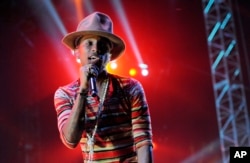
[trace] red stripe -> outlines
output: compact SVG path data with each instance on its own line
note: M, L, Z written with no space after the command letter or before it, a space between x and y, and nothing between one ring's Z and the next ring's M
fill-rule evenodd
M133 148L134 150L134 147L133 146L130 146L125 148L109 151L99 152L96 152L94 155L94 160L106 159L115 158L122 156L127 155L134 152Z

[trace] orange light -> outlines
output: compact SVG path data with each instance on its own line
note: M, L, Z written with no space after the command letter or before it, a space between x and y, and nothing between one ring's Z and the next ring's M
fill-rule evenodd
M112 69L116 69L118 66L116 62L111 62L110 65L111 70Z
M74 2L75 4L77 15L78 20L80 21L83 17L83 12L82 1L80 0L75 0Z
M118 65L115 61L110 61L112 62L109 62L106 66L107 71L110 72L114 72L111 70L113 70L117 69Z
M129 71L130 76L135 76L137 72L136 69L133 68L132 67Z
M154 141L153 143L153 150L155 150L159 147L158 146Z

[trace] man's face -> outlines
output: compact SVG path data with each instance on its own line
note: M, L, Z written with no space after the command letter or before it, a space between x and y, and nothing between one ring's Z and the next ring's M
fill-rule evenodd
M98 68L103 69L104 69L107 63L109 62L110 58L110 52L112 48L112 46L111 42L107 39L103 37L95 36L84 36L80 41L79 45L77 47L78 58L80 59L81 65L92 64L94 64L98 66Z

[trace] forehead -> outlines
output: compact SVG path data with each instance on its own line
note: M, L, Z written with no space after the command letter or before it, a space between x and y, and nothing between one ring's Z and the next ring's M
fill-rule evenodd
M97 39L98 40L102 37L95 35L86 35L82 37L81 40L92 39Z
M94 35L86 35L81 38L80 39L78 43L78 45L86 41L92 40L90 41L96 40L98 44L104 44L109 46L109 48L112 48L113 46L112 42L107 38L105 37Z
M110 49L112 49L114 45L113 45L112 41L105 37L92 34L90 34L86 35L78 36L74 41L74 47L77 48L78 48L79 45L83 43L85 43L89 41L93 42L91 41L93 41L100 45L105 45L109 46Z
M87 36L83 36L81 39L81 41L92 39L99 41L106 42L110 42L108 38L107 40L107 38L95 35L85 35Z

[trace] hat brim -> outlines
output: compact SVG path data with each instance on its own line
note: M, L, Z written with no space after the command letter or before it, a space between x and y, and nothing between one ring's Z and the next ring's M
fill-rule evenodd
M83 36L90 35L94 35L104 37L108 39L113 43L113 47L110 53L111 53L111 60L115 60L116 59L124 52L125 48L125 44L123 40L119 37L113 34L105 32L99 31L79 31L77 32L73 32L66 35L62 40L63 43L69 48L73 50L74 48L75 50L75 39L80 37Z

